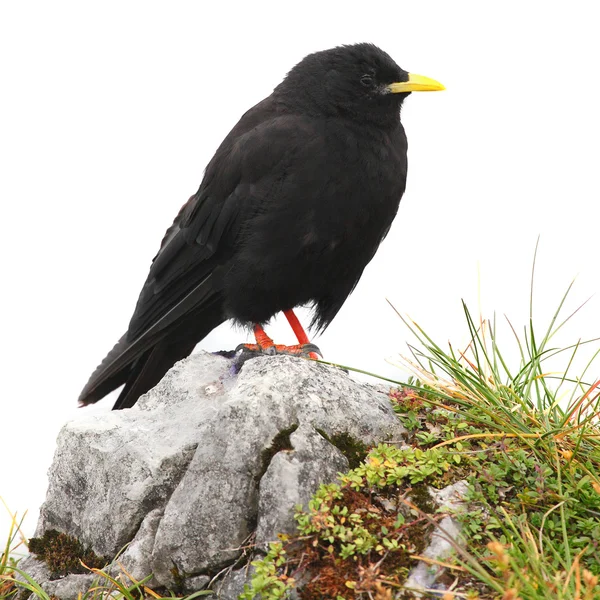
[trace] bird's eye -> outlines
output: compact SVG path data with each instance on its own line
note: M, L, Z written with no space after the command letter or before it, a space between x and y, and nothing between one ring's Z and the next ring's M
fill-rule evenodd
M373 77L369 75L363 75L360 79L361 84L365 87L371 87L373 84Z

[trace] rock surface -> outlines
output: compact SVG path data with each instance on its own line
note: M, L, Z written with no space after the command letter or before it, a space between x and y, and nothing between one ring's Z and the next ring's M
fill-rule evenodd
M305 503L320 483L333 481L337 472L348 469L347 457L328 440L342 433L367 445L389 440L400 440L404 432L385 394L375 387L355 382L343 371L313 362L284 356L260 357L246 362L237 376L229 359L201 352L175 365L158 386L142 397L132 409L87 417L66 424L59 436L46 500L42 508L36 536L52 528L73 535L99 555L112 558L129 543L119 560L137 579L154 573L154 584L170 588L187 587L185 582L203 582L239 559L242 547L254 533L260 545L274 539L277 532L292 531L294 504ZM233 572L229 587L238 589L242 574Z
M468 485L466 481L461 480L440 490L429 488L432 499L436 502L440 513L450 513L438 523L432 535L430 545L421 553L423 557L438 561L442 561L451 555L455 544L459 544L461 527L457 519L449 515L458 515L466 510L464 499L467 495ZM414 595L418 598L427 596L426 590L436 589L436 581L444 571L443 567L439 565L420 562L411 572L405 584L406 588L413 590ZM445 586L440 586L439 590L444 590Z
M292 518L295 506L300 504L306 506L311 496L321 483L335 481L338 473L348 470L348 461L339 449L334 447L310 426L305 425L292 433L289 438L294 451L281 451L274 456L260 482L257 525L255 543L265 547L269 541L277 540L277 533L295 533L295 525Z

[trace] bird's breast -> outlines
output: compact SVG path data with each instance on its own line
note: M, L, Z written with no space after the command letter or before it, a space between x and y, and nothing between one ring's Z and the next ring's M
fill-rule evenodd
M376 237L381 228L387 229L397 211L399 203L405 188L407 171L406 150L406 139L403 134L391 136L387 133L374 129L356 131L350 128L329 137L329 149L327 159L322 166L324 171L335 174L330 182L330 193L319 199L323 203L330 203L330 210L334 211L338 226L332 229L343 228L347 234L353 237L358 233L371 234ZM370 227L370 231L362 231L363 227Z

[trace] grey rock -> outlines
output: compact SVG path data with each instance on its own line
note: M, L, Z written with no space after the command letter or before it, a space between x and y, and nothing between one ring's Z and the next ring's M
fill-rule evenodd
M221 581L215 583L213 587L215 593L215 597L219 600L238 600L239 595L244 591L244 585L249 584L255 569L251 566L230 571Z
M464 499L468 491L468 482L461 480L440 490L430 488L430 493L442 512L457 512L464 511Z
M185 587L188 592L194 592L200 590L204 590L212 579L208 576L204 575L198 575L186 579L185 583Z
M18 568L26 573L37 582L42 582L50 580L50 572L45 563L37 559L34 555L29 554L21 559L18 564ZM17 574L15 578L19 581L25 581L25 578L21 574Z
M327 441L310 426L303 426L291 434L290 440L294 450L281 451L274 456L267 470L260 481L258 513L259 517L256 532L255 544L263 546L268 542L277 540L277 533L291 533L295 531L293 516L296 504L306 506L311 496L321 483L334 481L338 473L348 470L348 461L341 452Z
M148 568L152 554L154 539L163 513L163 509L154 509L145 517L139 529L134 538L121 555L112 564L110 570L111 575L116 576L120 574L123 568L134 578L139 581L145 578L149 575ZM155 587L159 585L153 576L145 583L151 588Z
M446 516L438 524L434 530L430 543L422 553L423 557L442 561L450 555L453 549L453 542L460 544L460 525L457 520L450 516ZM441 490L429 489L432 498L436 501L441 512L451 512L455 514L465 511L464 499L468 489L467 481L459 481ZM436 580L444 570L441 566L427 564L421 561L411 572L405 583L405 587L411 590L415 597L423 597L424 590L433 588Z
M153 553L152 570L159 581L168 587L172 581L171 569L174 562L181 573L192 574L218 570L239 557L241 546L251 533L258 518L258 495L259 479L265 468L265 452L281 432L305 425L321 429L328 435L345 432L367 444L399 435L403 431L385 395L365 392L364 388L339 370L314 363L284 356L258 358L246 363L217 412L199 426L199 438L203 440L165 509L165 513L158 530Z
M337 472L347 468L346 459L317 430L330 437L343 432L367 445L401 438L404 431L393 411L385 391L354 381L342 370L287 356L261 357L246 362L238 375L233 374L231 360L201 352L176 364L156 387L141 398L132 409L83 418L65 425L59 436L47 498L41 510L37 536L51 527L75 536L100 555L112 558L129 543L120 560L138 578L154 573L154 584L174 588L181 578L193 581L195 576L209 576L235 562L241 555L241 547L255 531L261 543L273 538L278 531L291 531L295 504L304 503L320 483L334 480ZM282 433L294 431L289 437L294 450L283 450L273 446Z
M44 562L39 560L33 555L29 554L19 561L18 568L22 571L26 572L35 582L39 583L44 591L50 596L55 596L63 600L78 600L80 593L83 594L92 587L94 581L98 579L96 575L92 574L74 574L58 579L51 579L50 572ZM25 578L18 573L16 577L19 581L25 581ZM36 594L31 594L28 599L34 600L38 597Z
M54 460L49 472L49 487L46 500L42 506L36 535L53 528L73 535L101 556L113 556L132 540L146 514L156 508L163 507L182 477L198 443L197 428L209 412L216 410L210 400L220 401L222 397L205 395L202 388L216 382L228 366L228 361L219 357L199 355L200 360L176 364L157 387L158 393L150 392L139 408L92 416L67 423L59 434ZM172 398L181 399L180 407L187 406L188 410L174 410ZM209 401L200 404L199 411L190 408L201 397ZM154 401L154 411L145 408ZM195 385L190 383L196 376Z
M85 594L89 589L93 587L95 582L98 582L98 576L91 574L73 574L65 577L61 579L45 582L42 587L48 595L57 597L61 600L77 600L80 596ZM106 583L102 579L101 583Z

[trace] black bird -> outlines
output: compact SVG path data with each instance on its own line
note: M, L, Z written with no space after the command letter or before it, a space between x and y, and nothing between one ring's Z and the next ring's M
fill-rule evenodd
M132 407L141 395L156 385L175 362L189 355L197 343L222 322L233 318L237 323L254 326L257 344L248 347L264 351L287 350L273 344L262 328L278 311L284 311L300 343L288 352L313 352L292 308L310 303L315 307L311 327L323 331L339 311L390 228L405 188L407 169L407 141L400 119L400 106L410 92L445 89L436 81L403 71L388 54L368 43L337 47L308 55L288 73L272 94L245 113L220 146L207 167L199 190L188 200L165 235L142 290L127 331L95 371L79 397L80 405L92 403L124 384L113 409Z

